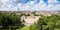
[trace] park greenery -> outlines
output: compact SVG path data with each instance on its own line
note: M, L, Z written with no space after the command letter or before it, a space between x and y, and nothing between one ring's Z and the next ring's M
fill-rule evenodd
M30 14L20 14L20 15L8 13L4 13L0 12L0 30L3 29L10 30L14 30L18 29L23 30L60 30L60 15L56 14L52 14L51 16L37 15L36 15L34 11L32 14L34 14L35 16L42 16L38 19L37 23L34 23L34 24L30 26L26 26L22 23L24 23L24 21L21 21L21 17L24 16L30 16Z
M30 30L60 30L60 15L54 14L50 15L52 16L40 16L42 17L38 19L40 20L37 21L37 23L30 27Z
M23 27L24 25L21 20L20 16L15 14L5 13L0 12L0 30L3 29L9 30L13 30L18 29Z

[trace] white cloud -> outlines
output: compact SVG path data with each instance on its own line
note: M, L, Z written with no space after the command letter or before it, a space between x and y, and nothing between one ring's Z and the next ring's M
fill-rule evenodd
M34 5L35 1L30 1L29 5L30 3L30 5Z
M60 9L60 4L56 4L59 2L56 0L48 0L48 5L46 5L46 4L43 0L39 0L41 1L39 3L35 3L36 1L37 0L33 1L30 1L25 4L19 3L17 6L17 7L14 7L10 4L8 2L12 3L12 1L7 0L9 1L5 0L5 1L0 0L1 1L0 4L1 7L0 8L1 10L0 11L18 11L18 7L19 7L19 10L22 11L59 11ZM2 2L2 6L1 4Z
M56 4L59 2L56 0L48 0L48 4L49 4L47 7L46 3L42 0L40 0L40 2L35 4L34 5L35 1L31 1L26 4L25 5L27 6L22 5L24 6L20 8L23 8L19 10L25 9L22 11L55 11L60 10L59 7L60 9L60 4Z
M0 0L0 11L17 11L17 7L14 7L10 4L8 3L12 1L8 0Z
M48 0L48 3L57 3L57 0Z

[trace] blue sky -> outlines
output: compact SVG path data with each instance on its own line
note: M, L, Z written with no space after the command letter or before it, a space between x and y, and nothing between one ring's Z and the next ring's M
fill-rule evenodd
M48 0L42 0L47 3ZM36 0L39 2L41 0ZM29 0L26 0L27 3ZM60 0L56 0L59 1L60 3ZM30 0L33 1L35 0Z
M15 10L15 12L18 8L19 6L20 11L42 11L40 10L45 11L53 11L51 10L56 11L58 11L59 10L60 12L60 0L0 0L0 9L4 11L6 8L7 11L11 10Z
M20 3L25 4L28 2L33 1L35 0L17 0L17 1L12 3L13 6L17 6L19 2ZM48 4L48 1L47 3L48 0L43 0L44 2ZM36 4L37 2L38 4L40 0L37 0Z
M24 0L22 3L26 3L30 1L30 0ZM47 3L48 0L42 0ZM37 0L38 3L40 0ZM33 0L31 0L31 1L35 1ZM59 1L60 1L60 0L56 0ZM20 0L18 0L18 1L19 1Z
M11 3L14 5L18 5L18 3L26 4L28 2L33 1L35 0L16 0L18 1ZM48 4L48 0L42 0L47 4ZM37 2L38 4L40 0L37 0L36 4ZM59 1L60 4L60 0L56 0Z

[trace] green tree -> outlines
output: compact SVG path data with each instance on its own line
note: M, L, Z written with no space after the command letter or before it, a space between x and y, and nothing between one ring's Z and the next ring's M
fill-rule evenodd
M12 30L17 29L18 29L24 26L24 24L23 24L19 15L15 14L4 13L0 13L0 23L3 23L1 24L4 29Z
M41 16L41 18L39 18L38 22L37 20L36 28L32 28L35 30L59 30L60 28L59 24L60 26L60 15L54 14L50 15L52 16ZM34 25L33 27L35 27ZM30 29L32 29L31 27Z

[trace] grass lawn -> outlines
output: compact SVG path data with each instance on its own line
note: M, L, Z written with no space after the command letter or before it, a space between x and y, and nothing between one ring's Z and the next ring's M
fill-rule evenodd
M29 30L30 26L24 26L24 27L19 30Z

